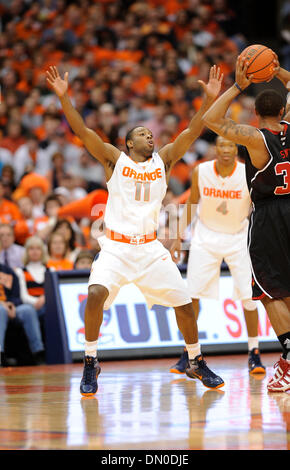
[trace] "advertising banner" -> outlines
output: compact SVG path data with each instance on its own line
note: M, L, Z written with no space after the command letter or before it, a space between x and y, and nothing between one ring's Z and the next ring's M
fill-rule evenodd
M98 350L103 350L171 347L184 345L184 341L178 329L173 308L155 305L149 311L142 294L136 286L129 284L121 289L110 309L104 311L104 319L101 329L98 345ZM200 304L200 315L198 321L200 343L214 345L229 343L247 343L247 333L241 301L234 301L231 297L233 289L232 278L228 276L221 276L220 281L220 301L201 299ZM64 283L59 286L70 351L74 352L83 350L84 340L84 314L87 295L87 282ZM261 302L257 302L259 314L259 335L260 341L277 341L276 337L264 308Z

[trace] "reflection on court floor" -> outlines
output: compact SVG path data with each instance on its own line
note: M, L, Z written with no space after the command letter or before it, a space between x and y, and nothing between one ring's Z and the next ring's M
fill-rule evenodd
M256 378L248 375L246 355L207 357L208 363L226 382L225 387L216 391L206 389L201 383L179 375L169 373L169 368L176 358L132 361L103 362L96 398L86 399L79 395L79 385L82 368L81 364L9 369L0 369L0 449L7 449L166 449L249 449L253 450L268 449L289 449L290 408L290 393L269 394L265 385L278 354L263 354L263 360L267 368L267 374Z

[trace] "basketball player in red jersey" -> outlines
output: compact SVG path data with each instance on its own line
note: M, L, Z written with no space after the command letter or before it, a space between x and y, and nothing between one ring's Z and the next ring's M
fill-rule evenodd
M47 72L47 81L59 98L65 115L72 129L92 155L103 164L109 193L105 216L106 234L99 257L93 264L89 280L88 295L85 313L85 346L84 371L80 389L82 395L87 396L95 394L97 390L97 378L100 372L100 368L97 358L97 342L103 318L103 309L108 309L122 286L131 282L138 286L144 295L149 309L154 303L174 307L178 326L184 338L189 355L189 372L191 377L199 378L206 387L218 388L224 385L223 380L209 369L201 354L196 323L191 301L178 268L172 260L170 254L156 238L160 207L165 194L171 169L184 154L200 134L203 127L201 118L220 92L222 77L219 69L213 66L210 70L208 85L200 81L205 94L201 107L190 122L188 127L171 143L163 147L158 153L154 151L154 140L150 130L141 126L134 127L126 136L127 155L112 145L104 142L93 130L87 128L78 112L73 107L68 95L68 72L62 80L56 67L51 67Z
M275 90L267 89L262 92L256 97L255 104L256 112L259 119L259 129L248 125L240 125L225 117L228 107L238 94L250 85L252 77L247 77L247 61L243 58L238 58L236 66L236 83L219 98L205 114L204 121L208 127L223 137L246 147L246 176L253 207L248 234L248 247L251 260L253 280L252 298L261 300L265 307L275 332L282 348L282 355L276 366L274 377L268 383L268 390L272 392L286 391L290 389L290 225L290 128L289 121L290 117L289 106L284 109L284 100ZM273 74L289 89L290 81L290 73L280 67L276 56L276 66Z
M259 351L258 326L258 314L256 303L252 300L251 277L251 269L247 246L248 218L250 213L251 203L245 172L245 165L237 160L238 150L236 144L218 135L216 139L216 159L202 163L196 167L193 173L190 194L181 216L179 226L179 236L170 249L175 261L179 259L181 240L188 225L195 219L194 231L192 236L187 269L187 282L189 294L192 300L196 318L199 314L199 298L219 300L219 283L221 263L224 259L229 268L233 281L233 299L241 300L248 334L248 367L251 374L265 373L265 368L261 362ZM188 360L187 350L183 352L180 360L169 370L174 373L184 373L187 366ZM179 256L174 257L175 250Z

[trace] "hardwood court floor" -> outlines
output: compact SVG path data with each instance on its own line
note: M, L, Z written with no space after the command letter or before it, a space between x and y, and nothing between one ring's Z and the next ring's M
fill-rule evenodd
M99 388L96 398L89 399L81 398L79 391L79 384L82 371L82 364L0 369L0 449L66 449L73 450L86 449L135 450L139 449L154 450L164 449L173 450L203 449L208 450L285 450L290 449L290 393L268 394L266 385L274 363L279 357L278 353L264 353L262 357L267 369L267 374L256 378L248 375L246 355L207 357L208 365L226 381L225 387L217 391L208 390L198 381L189 379L184 376L169 373L169 367L175 362L175 358L108 362L102 362L102 372L99 379Z

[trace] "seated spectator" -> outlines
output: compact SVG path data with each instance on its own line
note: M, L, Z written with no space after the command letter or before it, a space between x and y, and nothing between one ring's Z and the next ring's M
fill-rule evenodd
M61 233L52 233L49 238L48 243L48 250L49 258L47 263L47 267L55 269L56 271L63 270L69 270L73 269L73 262L66 258L66 253L68 248L68 244L64 237Z
M0 142L0 146L7 149L12 153L15 153L18 148L25 143L26 139L23 136L23 130L20 122L14 119L8 122L6 130L6 136L2 138Z
M22 219L16 222L14 229L14 233L16 242L21 245L25 245L24 244L27 238L35 234L35 225L33 215L33 204L30 198L26 196L23 197L18 200L18 206L22 215Z
M80 157L79 165L70 167L70 173L75 179L78 183L78 187L84 187L89 193L93 190L105 187L105 178L104 169L102 165L98 162L84 149Z
M59 152L55 152L52 156L51 160L52 166L46 176L50 184L50 188L54 189L58 187L61 186L61 182L63 178L67 175L67 173L65 169L65 160L63 154Z
M74 262L77 256L81 249L75 245L77 245L77 238L78 240L78 245L84 246L85 242L84 238L77 224L74 224L74 228L68 220L64 219L61 219L56 222L55 228L54 226L52 233L58 233L62 234L68 246L66 254L66 258L71 261Z
M0 180L0 222L5 223L14 223L18 220L21 219L21 215L19 210L16 204L6 198L5 197L5 186L1 178Z
M62 204L60 198L57 194L53 193L46 197L44 204L44 215L40 217L35 218L35 234L39 236L42 240L46 240L55 225L57 218L58 214L58 210L61 208Z
M22 260L24 251L23 247L15 243L14 229L11 225L7 224L0 224L0 263L12 269L23 266L23 262Z
M46 264L48 259L47 248L46 246L40 238L36 236L32 236L27 239L25 243L23 261L24 267L14 269L19 279L20 291L20 297L22 302L33 306L37 312L39 318L45 314L45 293L44 289L45 275L47 269Z
M15 180L15 175L14 166L11 164L6 164L2 166L2 171L1 178L3 183L5 187L5 191L4 195L7 199L11 200L12 194L15 189L16 189Z
M1 147L1 144L0 147L0 175L2 175L2 169L4 165L12 165L13 163L13 157L12 153L8 150L4 148ZM1 119L1 114L0 117Z
M35 170L37 171L42 162L41 159L38 163L40 152L38 145L38 141L37 137L33 134L29 134L25 143L20 146L15 153L13 159L13 165L15 170L16 176L16 180L18 183L25 174Z
M93 262L94 260L94 256L91 251L87 250L84 250L80 251L76 258L74 265L74 269L79 270L90 270Z
M29 196L33 203L33 217L39 217L44 215L43 210L44 201L48 191L49 191L49 184L46 178L36 173L30 173L25 176L22 179L17 190L15 191L14 196L17 200L23 196Z
M18 277L12 269L0 263L0 334L1 364L3 364L4 355L3 352L5 353L4 346L5 338L8 322L14 319L22 324L25 332L34 361L35 365L39 365L44 363L44 349L39 322L36 310L30 305L22 303L20 296L20 291Z
M67 202L69 202L80 199L86 196L87 195L87 191L83 187L79 186L80 180L79 178L75 178L72 174L68 173L62 176L60 180L60 186L56 188L55 188L54 192L58 194L63 194L67 198Z

